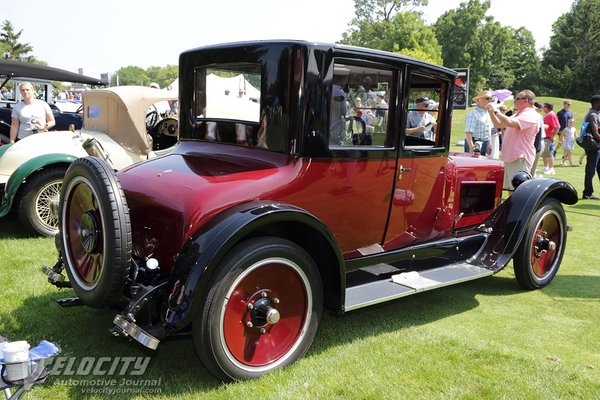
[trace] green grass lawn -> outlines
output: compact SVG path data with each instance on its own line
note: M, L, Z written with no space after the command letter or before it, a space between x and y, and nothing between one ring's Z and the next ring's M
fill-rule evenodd
M591 399L600 397L600 270L595 248L600 224L600 202L582 201L572 206L565 206L568 222L575 229L569 233L565 257L555 280L546 288L536 291L522 291L516 283L511 265L495 276L421 294L348 313L341 317L325 314L314 344L309 353L296 364L255 381L221 384L205 371L196 357L189 337L166 341L155 351L144 350L141 346L109 335L114 310L93 310L83 307L61 308L53 301L74 295L71 290L58 290L48 285L38 268L43 264L52 265L56 257L53 240L28 237L13 218L0 220L0 332L12 339L25 339L33 344L44 338L60 343L64 355L76 357L101 357L152 356L150 366L141 379L160 379L160 393L152 395L126 394L110 398L140 399L149 397L163 399L418 399L422 398L499 399ZM48 383L35 389L28 399L94 399L107 397L82 393L82 386L66 385L53 376ZM584 167L556 167L556 177L572 182L581 197ZM455 111L452 144L461 139L464 126L464 111ZM579 126L588 105L575 101L573 108ZM563 99L551 99L559 111ZM78 383L94 377L70 377ZM582 153L576 147L574 161ZM600 193L600 183L595 180L596 190ZM452 150L459 151L460 147L453 145Z

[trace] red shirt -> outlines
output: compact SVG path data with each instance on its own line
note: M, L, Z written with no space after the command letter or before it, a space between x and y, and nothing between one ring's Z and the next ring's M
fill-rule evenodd
M549 111L543 118L544 124L549 126L545 131L546 138L547 138L553 141L555 134L560 130L560 124L557 115L553 111Z

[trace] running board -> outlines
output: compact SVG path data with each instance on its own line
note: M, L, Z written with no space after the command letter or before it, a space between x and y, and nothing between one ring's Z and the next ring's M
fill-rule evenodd
M388 279L368 283L351 287L346 289L345 311L349 311L375 304L434 289L493 275L494 271L476 266L466 263L460 263L428 270L407 272L394 275Z

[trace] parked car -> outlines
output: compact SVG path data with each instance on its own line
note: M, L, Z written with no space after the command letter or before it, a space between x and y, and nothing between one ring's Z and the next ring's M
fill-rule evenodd
M59 262L52 268L44 268L52 284L72 287L81 303L94 308L126 304L114 319L113 333L132 338L151 349L171 335L191 330L194 347L205 368L222 380L255 378L296 361L310 348L324 308L337 314L436 288L493 275L513 260L517 282L526 289L544 288L557 273L566 247L567 220L561 203L576 204L578 195L569 183L556 179L531 179L524 173L514 176L515 191L502 203L503 164L496 160L449 151L455 71L395 54L353 47L295 41L258 41L208 46L184 52L180 57L180 143L170 154L127 167L117 173L100 158L88 157L74 161L66 174L60 198ZM408 121L417 99L425 97L435 123L425 127L410 127ZM234 86L222 87L214 77L233 78ZM373 96L376 91L385 103Z
M178 97L170 91L133 86L124 86L83 92L83 128L78 131L50 131L29 136L13 144L0 147L0 217L4 217L13 209L17 211L20 221L33 232L51 237L58 232L57 204L63 177L70 164L76 159L91 154L103 154L113 168L119 169L166 152L177 142L178 120L172 115L159 115L153 108L153 104L166 100L174 101Z
M20 93L16 89L21 81L29 81L38 88L37 97L43 99L49 104L57 124L50 130L68 130L70 125L74 125L75 129L81 129L83 120L80 108L81 102L71 102L67 105L53 97L53 81L76 83L89 85L93 87L106 86L107 82L98 79L56 68L13 60L0 59L0 90L6 88L8 83L14 84L13 92L3 91L4 96L0 97L0 145L8 143L11 120L11 116L13 105L20 101Z

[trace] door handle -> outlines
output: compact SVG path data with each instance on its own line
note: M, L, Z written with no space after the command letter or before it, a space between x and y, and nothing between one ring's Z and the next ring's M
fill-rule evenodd
M411 168L406 168L401 165L400 164L399 171L398 169L399 174L406 172L410 172L411 170Z

